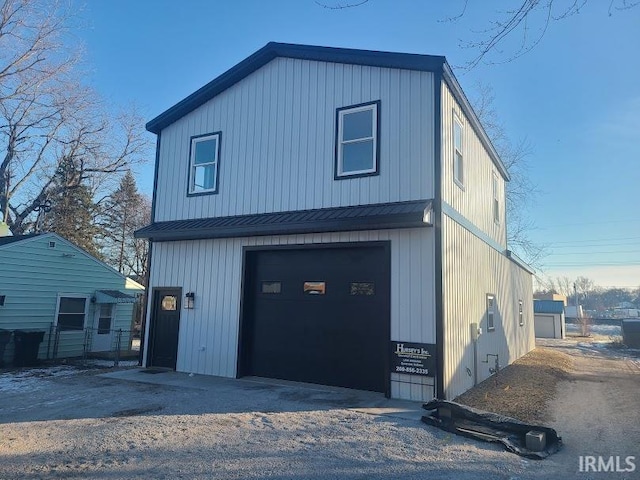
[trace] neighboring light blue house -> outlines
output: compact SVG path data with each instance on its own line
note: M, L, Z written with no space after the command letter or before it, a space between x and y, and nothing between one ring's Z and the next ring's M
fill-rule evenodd
M99 352L113 350L117 331L121 329L126 333L121 337L122 349L127 349L129 344L133 309L137 294L143 293L144 287L121 274L62 237L53 233L0 237L0 330L37 330L45 332L38 355L39 359L56 357L61 358L81 356L85 352ZM11 340L4 354L5 363L12 361L14 348Z
M565 320L565 307L563 301L551 300L539 300L535 299L534 304L535 337L540 338L565 338L566 333Z

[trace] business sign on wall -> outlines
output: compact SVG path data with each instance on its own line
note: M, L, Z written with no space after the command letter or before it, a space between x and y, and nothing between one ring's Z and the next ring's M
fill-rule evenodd
M436 373L435 352L435 344L429 344L391 341L391 352L390 371L393 373L420 375L434 377Z

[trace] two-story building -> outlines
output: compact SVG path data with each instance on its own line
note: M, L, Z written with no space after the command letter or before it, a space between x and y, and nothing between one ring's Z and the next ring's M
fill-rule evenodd
M489 376L497 363L503 367L534 348L531 270L506 249L505 182L510 178L444 57L271 43L146 124L157 137L152 223L136 234L151 241L150 292L144 354L145 365L226 377L259 376L379 391L391 397L427 401L435 396L451 399Z

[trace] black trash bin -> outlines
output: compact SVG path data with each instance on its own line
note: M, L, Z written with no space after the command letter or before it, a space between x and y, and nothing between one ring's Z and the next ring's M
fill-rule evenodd
M14 366L20 367L27 366L35 366L38 362L37 358L40 345L44 337L44 331L34 330L16 330L14 333L14 342L15 346L14 359Z
M9 343L12 334L11 330L0 329L0 367L4 367L4 358L6 345Z

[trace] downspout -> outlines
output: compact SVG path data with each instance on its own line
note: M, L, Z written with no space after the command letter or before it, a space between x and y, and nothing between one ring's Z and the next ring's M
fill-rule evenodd
M436 338L436 398L445 400L444 373L444 320L443 297L443 276L442 271L443 267L442 224L442 133L442 87L444 60L442 65L434 74L434 202L433 207L434 211L435 259L435 316Z
M150 324L150 314L149 305L151 301L150 275L150 271L152 263L153 241L150 237L148 246L147 265L145 278L146 286L146 291L141 328L141 342L139 356L139 365L146 367L149 363L149 357L147 354L146 361L144 355L147 344L148 335L147 334L147 324ZM158 179L158 172L160 151L161 139L161 132L157 132L157 136L153 186L151 212L151 223L153 224L155 220L156 198Z

